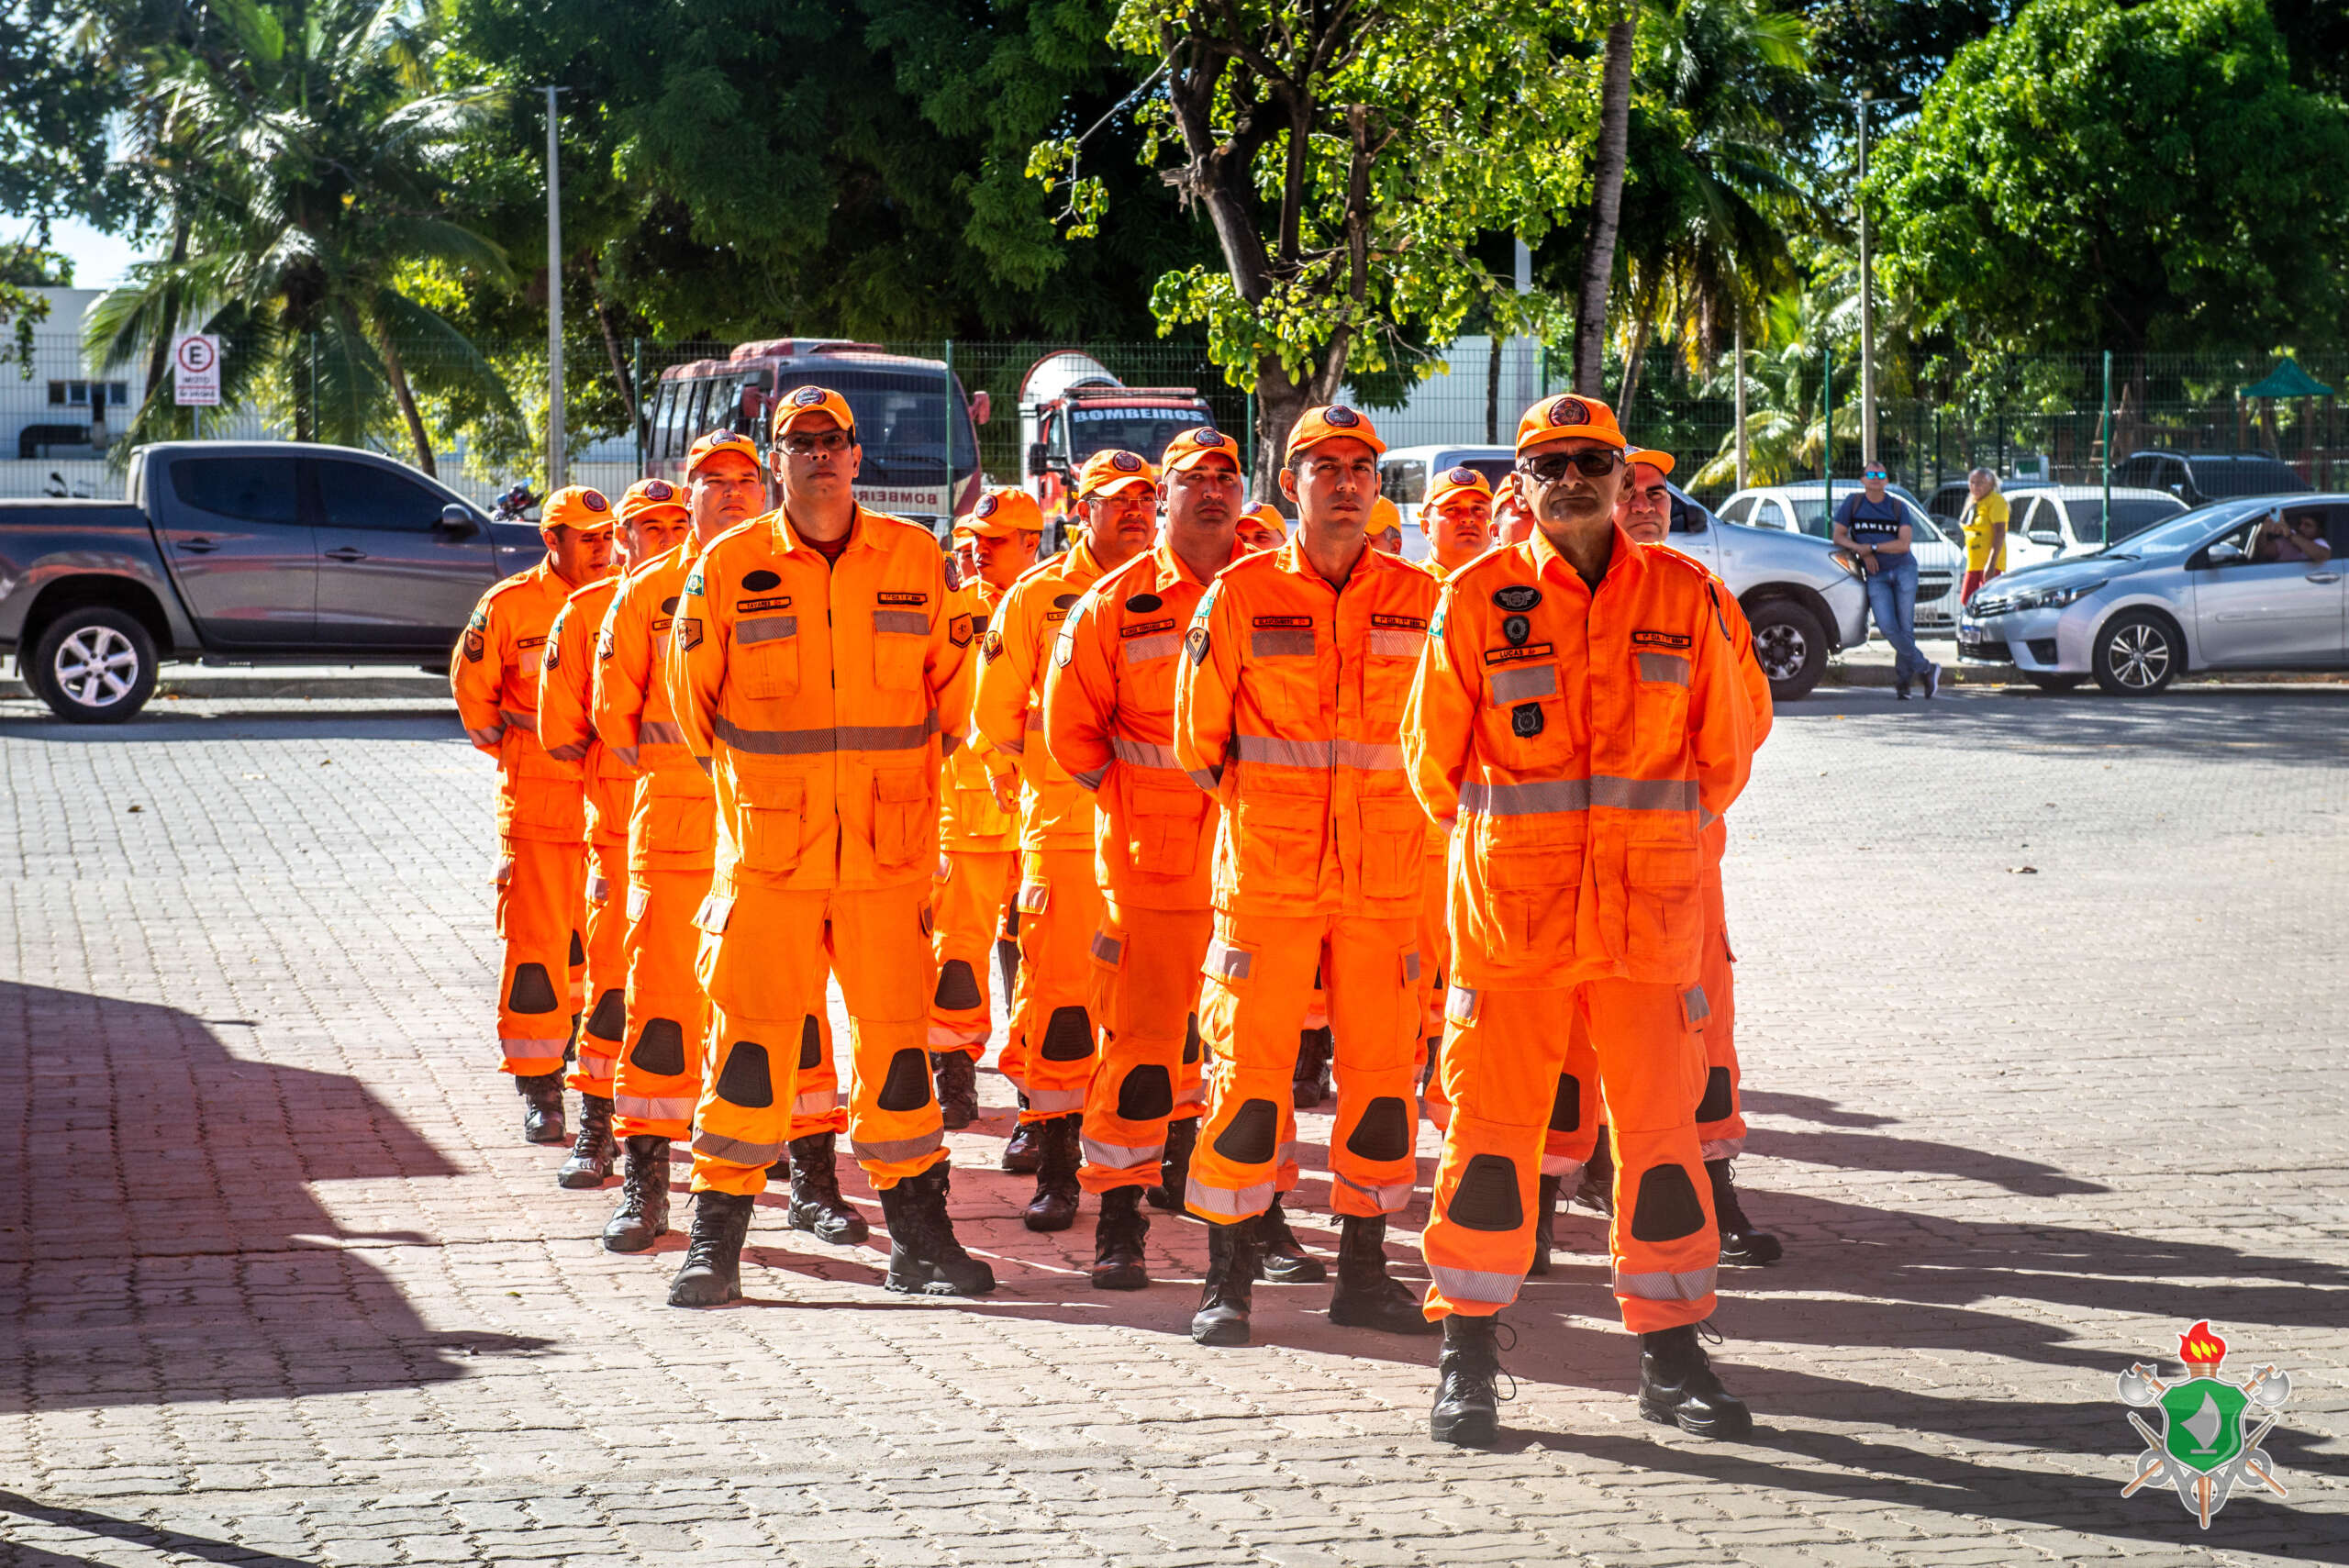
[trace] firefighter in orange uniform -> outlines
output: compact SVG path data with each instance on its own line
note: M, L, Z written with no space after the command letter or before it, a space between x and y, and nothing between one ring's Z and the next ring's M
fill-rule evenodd
M608 570L613 522L607 499L594 489L573 486L553 492L543 504L540 527L547 559L495 584L482 597L450 660L451 685L468 739L498 760L496 919L504 948L496 1029L502 1063L524 1100L524 1140L546 1145L565 1142L562 1072L581 1007L574 968L582 969L584 783L578 761L555 759L541 746L538 731L539 692L551 628L571 592Z
M558 1185L581 1189L599 1187L613 1165L613 1070L624 1040L626 962L623 912L627 882L627 837L634 791L634 772L600 741L594 729L591 708L597 639L609 605L629 568L676 544L691 527L682 492L663 481L649 479L630 487L619 500L613 571L573 591L550 630L540 693L540 736L551 756L580 763L585 782L584 927L586 1019L577 1037L577 1062L568 1084L582 1095L581 1125L571 1154L557 1173Z
M665 676L673 656L672 626L692 562L705 545L759 514L766 495L753 441L723 429L697 439L685 459L691 530L636 566L605 617L594 695L596 724L607 747L638 772L629 819L624 1042L615 1074L615 1133L623 1148L623 1186L619 1204L602 1235L607 1250L628 1252L649 1251L668 1229L670 1144L687 1136L703 1080L708 1006L694 968L700 935L694 919L709 893L715 839L713 786L685 747ZM791 1226L839 1245L862 1242L869 1227L839 1191L834 1142L841 1119L822 981L818 978L795 1033L801 1065L791 1143Z
M1414 564L1370 549L1365 537L1383 447L1367 417L1344 406L1308 409L1289 434L1281 487L1299 506L1298 533L1278 550L1245 556L1210 584L1194 617L1178 675L1174 747L1182 767L1222 805L1214 866L1215 921L1199 1016L1209 1055L1207 1112L1187 1183L1187 1207L1211 1224L1209 1268L1192 1337L1205 1344L1246 1344L1261 1215L1270 1204L1285 1153L1279 1140L1308 994L1324 951L1337 1063L1331 1202L1343 1225L1330 1321L1405 1333L1431 1332L1407 1290L1386 1273L1386 1218L1408 1205L1416 1173L1419 911L1425 819L1405 780L1397 730L1439 586Z
M1276 550L1286 540L1286 523L1271 503L1261 503L1242 513L1236 526L1237 539L1242 549L1251 551Z
M1196 1009L1202 961L1212 932L1211 860L1218 809L1177 767L1171 746L1175 672L1185 629L1208 582L1241 554L1234 531L1243 491L1235 442L1209 427L1179 433L1163 452L1162 474L1168 530L1153 548L1103 576L1078 602L1063 626L1044 685L1046 741L1056 762L1093 796L1097 806L1096 876L1107 901L1092 946L1095 983L1091 1008L1103 1047L1083 1116L1081 1184L1101 1199L1091 1281L1097 1289L1140 1289L1149 1284L1141 1250L1148 1225L1140 1204L1153 1183L1171 1196L1182 1192L1203 1097Z
M1445 1332L1431 1430L1441 1441L1488 1444L1496 1433L1497 1315L1513 1300L1531 1261L1539 1167L1568 1040L1558 1020L1576 1014L1586 1024L1617 1146L1617 1215L1610 1234L1614 1290L1627 1328L1642 1336L1640 1413L1707 1437L1749 1431L1751 1414L1722 1387L1697 1339L1712 1310L1719 1245L1693 1116L1704 1084L1701 828L1736 798L1751 763L1752 719L1721 600L1704 572L1681 556L1634 546L1614 522L1626 448L1611 411L1597 400L1566 395L1539 403L1520 420L1516 450L1539 530L1531 540L1482 555L1448 581L1401 730L1412 786L1431 817L1453 825L1449 914L1454 961L1441 1064L1451 1108L1423 1249L1432 1277L1425 1308Z
M710 1002L709 1057L693 1131L696 1218L670 1304L703 1307L740 1297L740 1256L756 1196L788 1144L807 1006L832 970L852 1018L851 1145L878 1194L893 1243L886 1284L896 1291L976 1296L994 1288L993 1273L960 1247L946 1211L947 1154L927 1051L928 1003L935 984L930 895L937 855L941 737L950 747L966 723L970 620L950 612L941 554L926 529L861 507L852 488L863 461L852 409L841 394L810 384L785 394L775 408L770 460L784 505L708 545L685 584L667 673L673 709L688 750L716 787L718 841L712 885L695 919L703 935L695 970Z
M987 762L1005 795L1015 766L1019 783L1020 853L1016 899L1021 962L1002 1068L1020 1089L1020 1130L1033 1142L1037 1185L1023 1219L1030 1230L1057 1231L1071 1227L1078 1208L1081 1118L1097 1062L1091 945L1103 916L1102 890L1094 872L1094 801L1051 756L1042 735L1042 687L1053 644L1073 605L1100 576L1150 548L1156 529L1157 476L1149 462L1130 451L1105 450L1087 459L1077 478L1076 505L1083 527L1069 549L1029 570L1008 592L983 641L972 721L992 750ZM1019 1168L1022 1139L1015 1138L1003 1156L1006 1169Z
M987 979L988 956L999 939L1018 855L1018 817L996 799L984 738L974 733L945 759L941 787L941 852L934 904L933 951L940 969L930 1017L928 1040L943 1123L949 1131L966 1128L977 1116L974 1069L993 1032ZM1009 585L1035 562L1044 522L1034 498L1022 490L1004 489L985 494L955 532L971 555L971 573L949 598L955 613L968 616L974 638L984 640Z

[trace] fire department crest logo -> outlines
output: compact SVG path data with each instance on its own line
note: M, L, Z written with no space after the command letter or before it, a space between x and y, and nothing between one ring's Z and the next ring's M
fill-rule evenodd
M675 492L667 483L657 479L645 481L640 493L643 499L654 502L665 502L674 499Z
M1202 450L1220 449L1225 443L1225 438L1218 431L1209 428L1202 428L1190 433L1187 439L1192 445Z
M826 400L826 393L823 388L814 385L805 385L796 391L789 401L794 407L807 408L823 405Z
M1580 398L1562 397L1553 403L1549 410L1549 422L1553 426L1582 426L1592 422L1588 406Z
M1323 409L1323 422L1330 427L1339 428L1350 428L1359 426L1362 422L1361 416L1350 407L1342 405L1334 405Z
M981 496L974 507L974 515L982 518L992 517L998 507L998 498L991 493Z
M2290 1392L2290 1379L2271 1362L2240 1383L2220 1376L2228 1344L2204 1319L2179 1336L2179 1353L2188 1373L2181 1381L2165 1382L2156 1368L2135 1362L2116 1379L2119 1397L2132 1408L2127 1418L2147 1445L2137 1460L2137 1473L2121 1493L2127 1497L2156 1479L2168 1482L2205 1530L2236 1489L2246 1485L2263 1486L2280 1498L2287 1496L2261 1444ZM2138 1410L2146 1411L2160 1423L2158 1431ZM2246 1417L2257 1423L2246 1432Z
M1139 456L1131 452L1120 450L1111 456L1109 466L1121 473L1141 473L1144 465L1143 462Z

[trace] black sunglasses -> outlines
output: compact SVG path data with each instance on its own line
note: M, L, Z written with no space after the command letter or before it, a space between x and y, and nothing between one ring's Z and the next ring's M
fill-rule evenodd
M1585 477L1598 478L1612 473L1622 462L1622 453L1609 449L1591 449L1571 453L1550 453L1532 458L1520 459L1516 465L1518 471L1544 484L1554 484L1565 479L1570 470L1579 471Z

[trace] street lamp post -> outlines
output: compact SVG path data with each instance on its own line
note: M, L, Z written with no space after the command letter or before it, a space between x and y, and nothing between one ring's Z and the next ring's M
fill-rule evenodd
M1857 218L1861 328L1860 332L1862 423L1862 459L1865 465L1878 462L1876 384L1875 372L1872 254L1865 191L1868 150L1870 95L1864 89L1855 103L1858 134L1855 197Z
M561 87L546 86L547 170L549 406L546 425L548 492L562 488L566 482L562 339L562 303L560 268L562 252L557 99Z

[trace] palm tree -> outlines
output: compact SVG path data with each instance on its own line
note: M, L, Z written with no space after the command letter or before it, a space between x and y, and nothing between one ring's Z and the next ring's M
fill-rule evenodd
M448 164L463 137L497 106L489 90L434 91L447 0L206 1L193 39L166 39L150 46L142 119L150 150L175 160L172 254L134 266L131 281L103 297L89 314L84 337L94 359L117 366L173 331L184 314L224 339L224 400L271 399L291 407L297 439L361 442L395 411L423 471L434 473L433 450L416 403L416 382L472 386L510 409L502 380L464 336L415 297L406 281L426 266L507 284L512 279L498 248L450 216ZM152 384L127 439L151 439L172 417Z
M1826 430L1822 418L1822 349L1832 346L1843 359L1842 341L1857 325L1843 326L1846 301L1831 288L1813 287L1779 293L1767 303L1761 346L1746 352L1748 484L1779 484L1818 473ZM1736 430L1726 433L1715 455L1687 481L1691 488L1714 489L1736 483ZM1834 411L1833 435L1837 440L1857 440L1860 429L1859 407L1846 397ZM1731 396L1732 370L1725 357L1718 373L1701 393L1708 397Z

